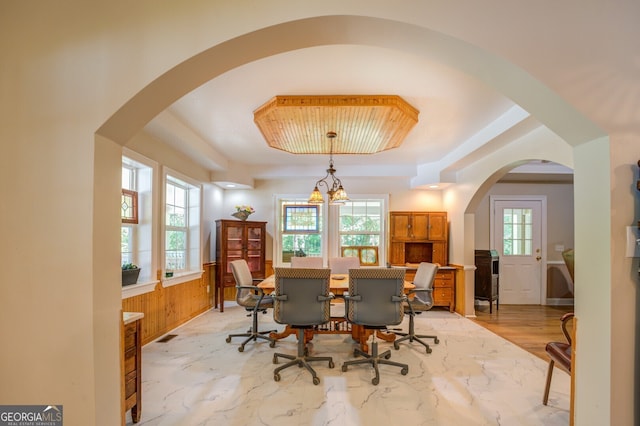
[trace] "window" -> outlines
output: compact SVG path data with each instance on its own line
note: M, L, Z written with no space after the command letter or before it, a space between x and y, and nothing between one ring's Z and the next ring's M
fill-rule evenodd
M339 237L340 251L341 255L354 256L358 256L362 265L380 265L378 253L380 247L384 245L383 236L383 230L384 204L382 199L361 199L359 200L352 200L340 206L339 211L339 227L338 231Z
M156 263L153 251L153 225L154 219L153 204L153 181L154 169L158 166L147 158L125 148L123 152L122 163L122 183L121 214L122 218L121 231L121 264L133 263L140 267L141 271L138 280L138 284L153 282L155 278Z
M136 191L126 189L122 188L121 205L121 217L122 223L127 223L138 224L138 195Z
M317 232L319 229L319 209L317 205L284 205L284 220L283 229L286 231L308 231Z
M314 205L308 205L306 198L304 200L298 199L281 199L279 203L280 205L280 249L279 255L281 263L289 263L292 256L323 256L322 231L322 212L320 206Z
M352 200L340 205L309 205L306 198L288 197L278 198L276 202L278 210L278 228L279 238L274 238L274 264L279 265L290 263L291 256L317 256L325 258L341 256L358 256L363 266L378 266L385 263L385 239L384 234L387 211L387 195L360 197L352 195Z
M123 158L122 173L122 188L121 211L121 220L123 224L121 226L121 264L133 263L137 263L137 257L134 251L137 246L136 242L135 225L138 221L136 182L136 169L128 162L126 158Z
M164 215L165 219L164 228L164 271L170 271L177 275L183 273L201 271L200 241L200 202L201 193L199 185L190 182L184 177L178 177L175 172L165 174L165 194Z
M503 254L509 256L528 255L532 255L532 232L533 228L532 217L532 209L528 208L505 208L503 211Z

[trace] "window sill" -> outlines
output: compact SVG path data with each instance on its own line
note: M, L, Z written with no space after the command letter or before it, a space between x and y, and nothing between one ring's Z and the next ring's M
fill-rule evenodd
M165 288L186 282L195 280L200 279L204 271L202 269L197 271L188 271L176 274L172 277L162 279L162 286Z
M122 299L130 298L131 297L140 295L154 291L156 284L160 281L154 280L155 281L146 282L122 287Z

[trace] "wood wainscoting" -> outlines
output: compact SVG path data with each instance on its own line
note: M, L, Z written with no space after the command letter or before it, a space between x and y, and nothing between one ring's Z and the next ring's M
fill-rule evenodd
M122 300L122 307L124 312L144 312L144 319L142 323L142 344L146 344L160 337L198 315L213 307L213 294L215 275L215 263L208 263L202 266L204 271L202 278L164 288L160 282L155 287L154 291Z

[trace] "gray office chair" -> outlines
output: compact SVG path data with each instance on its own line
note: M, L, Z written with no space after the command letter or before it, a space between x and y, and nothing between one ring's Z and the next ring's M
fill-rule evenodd
M230 344L232 337L244 337L248 338L238 347L238 352L243 352L245 346L249 341L263 339L270 342L270 347L274 347L276 340L268 335L276 330L258 331L258 315L260 312L264 314L268 308L273 308L273 300L271 296L265 295L263 291L255 285L247 262L243 259L230 262L230 266L236 283L236 300L239 306L243 306L250 313L247 315L252 317L252 327L247 333L231 334L226 338L226 342Z
M404 269L377 268L373 269L355 269L349 271L349 294L345 295L347 318L352 324L362 326L366 329L386 329L388 325L396 325L402 322L404 314L402 304L405 299L404 292L404 277L405 273ZM374 331L371 349L371 355L357 348L354 351L354 356L363 355L365 359L347 361L342 364L342 372L347 371L348 366L359 364L371 364L375 371L375 376L371 381L376 386L379 382L379 364L385 364L400 367L402 375L406 375L408 371L408 365L387 360L392 356L390 349L378 355L378 347Z
M423 345L426 349L427 354L433 352L428 344L420 339L429 338L434 339L435 345L439 343L438 337L433 335L415 335L415 315L421 314L422 311L430 310L433 306L433 286L438 268L438 264L423 262L419 264L413 283L416 288L409 291L407 300L403 303L404 312L409 315L409 329L407 333L392 330L394 334L404 336L394 341L394 349L399 350L399 343L409 339L409 343L415 341ZM413 294L413 300L410 299Z
M323 257L293 257L290 259L291 267L294 268L323 268Z
M357 257L334 257L329 259L328 265L331 270L331 274L348 274L350 269L355 269L360 268L360 259Z
M274 370L274 381L280 381L280 371L292 366L304 367L312 374L314 385L320 384L320 380L315 371L308 363L314 361L328 361L329 368L334 368L333 357L321 357L309 356L305 341L305 330L311 329L315 326L327 323L330 319L330 301L332 297L330 293L330 269L302 268L275 268L274 295L274 320L281 324L287 324L292 328L297 329L297 355L292 355L279 353L275 353L273 357L273 363L277 365L279 357L291 360Z

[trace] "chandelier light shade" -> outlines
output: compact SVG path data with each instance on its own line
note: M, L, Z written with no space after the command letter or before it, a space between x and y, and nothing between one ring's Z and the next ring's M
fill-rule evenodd
M326 136L330 141L330 158L329 167L327 170L327 175L323 178L317 181L308 201L309 204L320 204L324 203L324 198L318 187L324 186L326 189L330 204L342 204L349 200L346 192L343 187L342 183L339 178L335 176L336 170L334 167L332 155L333 153L333 140L337 135L334 131L329 131Z

